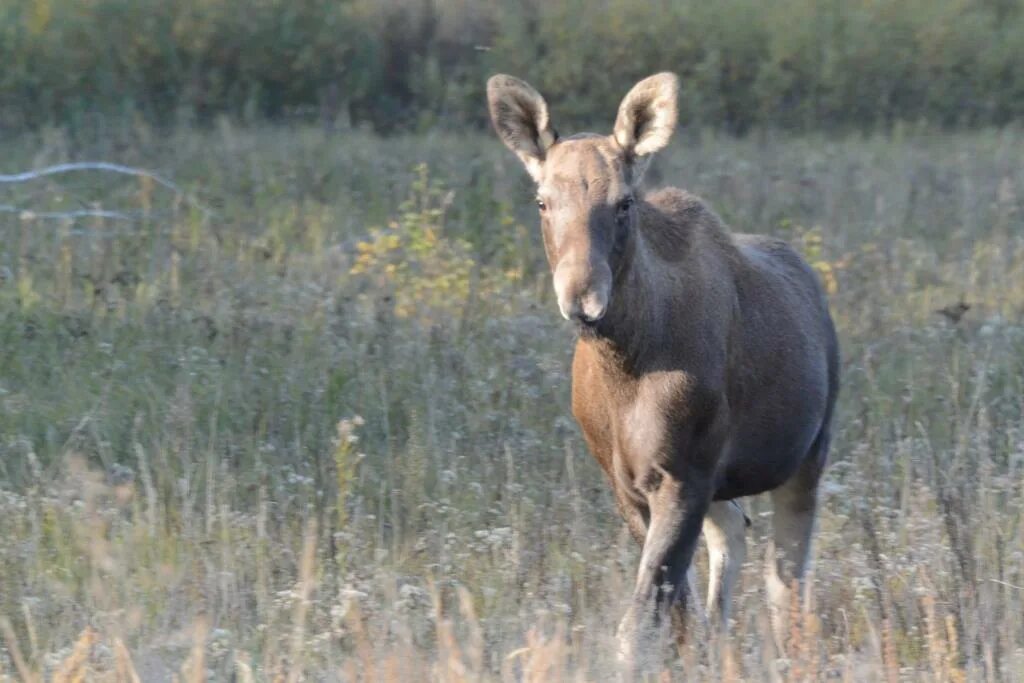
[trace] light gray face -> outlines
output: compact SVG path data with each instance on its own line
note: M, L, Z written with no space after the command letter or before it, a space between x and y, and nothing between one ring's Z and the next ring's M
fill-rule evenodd
M616 257L635 219L633 193L650 155L666 145L676 124L678 82L674 74L664 73L647 78L636 85L622 101L612 136L584 135L559 141L549 121L546 102L534 89L523 81L499 74L488 81L488 99L492 121L501 140L518 155L537 184L537 200L540 211L544 243L560 311L564 317L591 325L603 317L610 304Z
M610 302L616 260L628 234L633 214L633 189L626 176L628 169L622 151L613 139L600 136L586 136L556 143L549 149L538 180L537 202L540 213L545 250L552 270L554 287L560 311L565 318L592 324L602 318Z

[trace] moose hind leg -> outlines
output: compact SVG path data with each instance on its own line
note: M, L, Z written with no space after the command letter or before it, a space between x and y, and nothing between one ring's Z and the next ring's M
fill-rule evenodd
M709 569L707 603L707 612L716 628L724 631L727 627L730 609L731 596L746 555L745 533L746 529L746 518L738 503L734 501L716 501L711 503L703 525L703 531L709 555Z
M773 541L770 545L766 575L767 587L776 646L780 654L785 654L789 627L789 618L794 599L801 600L800 592L809 561L811 542L816 513L818 485L823 457L819 458L813 453L792 478L771 492L773 507ZM793 595L794 586L798 594Z

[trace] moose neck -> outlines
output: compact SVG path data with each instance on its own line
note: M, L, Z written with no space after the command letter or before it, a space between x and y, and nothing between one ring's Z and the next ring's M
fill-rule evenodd
M615 273L610 304L606 314L599 323L581 334L584 343L592 344L605 361L630 374L642 374L648 365L654 362L660 350L666 348L663 339L665 327L660 304L666 294L660 291L661 284L652 269L654 258L639 226L635 226L623 250L622 259Z

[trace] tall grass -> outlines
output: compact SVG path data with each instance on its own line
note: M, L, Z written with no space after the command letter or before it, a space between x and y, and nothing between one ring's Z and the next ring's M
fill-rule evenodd
M189 192L193 202L146 181L85 172L1 188L0 261L0 678L127 680L354 680L603 679L612 671L612 634L631 586L637 553L567 411L571 332L554 313L527 184L515 161L490 137L328 135L321 129L218 127L159 134L139 124L98 141L52 129L3 145L4 173L70 159L102 158L159 170ZM810 610L795 615L789 659L773 652L760 573L771 512L761 499L747 500L751 547L729 640L698 638L668 670L693 679L1018 680L1024 673L1024 261L1024 139L1015 129L957 135L898 129L891 136L728 139L698 132L681 135L652 171L651 182L679 183L705 196L735 229L780 234L800 247L827 281L844 350L843 391L816 541ZM38 213L83 208L119 209L127 219L47 220ZM934 311L964 298L972 306L957 323Z

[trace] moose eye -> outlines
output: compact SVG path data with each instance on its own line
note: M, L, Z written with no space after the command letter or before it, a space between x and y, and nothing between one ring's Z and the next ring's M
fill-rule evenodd
M546 204L541 198L537 198L535 201L537 206L540 211L542 211L546 210L547 206Z
M620 200L617 206L617 213L620 218L625 218L630 208L632 207L634 200L632 196L627 196Z

